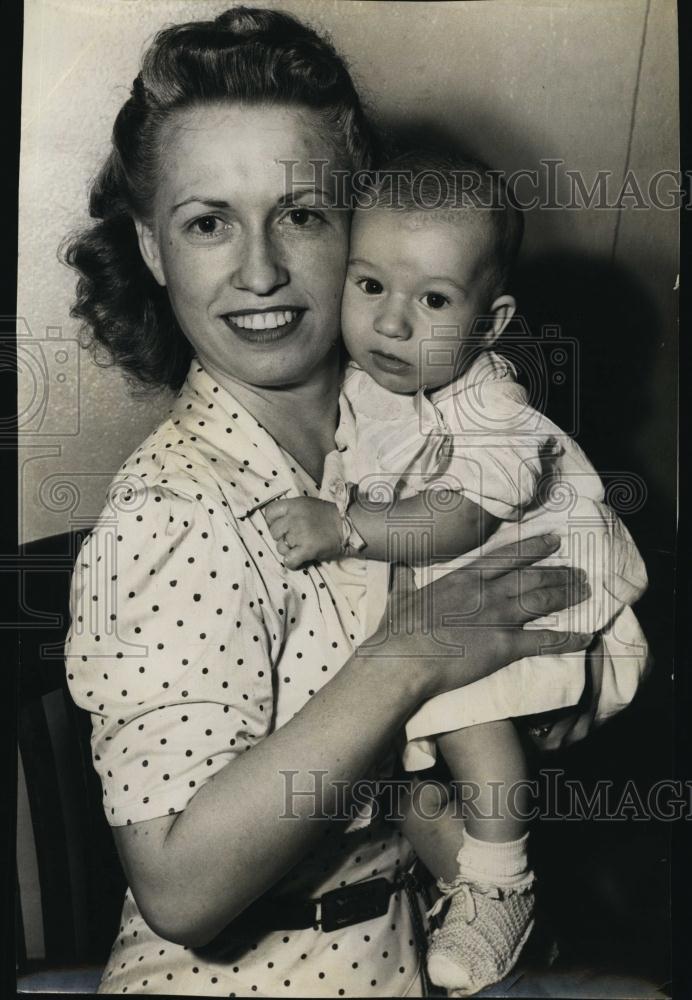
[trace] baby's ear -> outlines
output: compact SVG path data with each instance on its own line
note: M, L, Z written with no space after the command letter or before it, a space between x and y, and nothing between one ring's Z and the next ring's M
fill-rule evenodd
M486 346L489 347L497 341L516 312L516 301L512 295L502 295L493 301L489 310L492 318L484 335L486 342Z

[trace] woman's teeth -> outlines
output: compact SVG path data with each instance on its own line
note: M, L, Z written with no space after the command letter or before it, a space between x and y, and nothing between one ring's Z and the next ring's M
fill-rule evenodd
M294 320L298 316L298 311L288 310L283 310L275 312L251 313L229 317L232 323L242 329L253 330L261 330L274 329L282 326Z

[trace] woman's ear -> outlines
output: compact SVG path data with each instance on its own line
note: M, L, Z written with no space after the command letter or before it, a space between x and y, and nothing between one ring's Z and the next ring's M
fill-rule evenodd
M516 301L512 295L503 295L494 300L490 307L490 313L492 317L487 330L484 335L486 342L486 346L489 347L496 342L516 312Z
M166 281L161 264L158 242L150 226L140 220L136 219L134 220L140 251L144 261L157 282L162 287L166 285Z

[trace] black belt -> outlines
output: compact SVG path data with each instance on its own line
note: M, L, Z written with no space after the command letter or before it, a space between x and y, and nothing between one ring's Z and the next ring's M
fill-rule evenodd
M427 887L419 881L415 866L413 871L403 871L392 881L382 877L348 885L328 892L316 899L304 899L289 897L262 898L244 910L241 916L226 928L214 942L197 950L201 953L215 954L240 945L240 940L254 937L259 932L306 929L314 926L328 932L387 915L391 896L398 891L405 892L411 914L415 941L421 961L421 977L425 996L431 995L425 964L427 938L418 900L418 892L425 893Z
M290 930L320 927L323 931L328 932L385 915L388 911L391 894L404 887L400 879L392 882L382 877L348 885L328 892L316 899L295 899L291 897L276 897L271 900L260 900L249 907L242 913L242 922L244 926L260 930Z

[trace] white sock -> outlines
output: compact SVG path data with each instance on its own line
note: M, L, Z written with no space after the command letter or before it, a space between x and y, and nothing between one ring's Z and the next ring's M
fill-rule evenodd
M457 857L460 867L460 874L470 880L510 888L517 886L525 882L528 874L528 861L527 854L528 832L517 840L499 843L479 840L473 837L465 831L462 846Z

